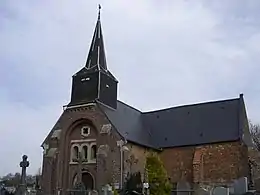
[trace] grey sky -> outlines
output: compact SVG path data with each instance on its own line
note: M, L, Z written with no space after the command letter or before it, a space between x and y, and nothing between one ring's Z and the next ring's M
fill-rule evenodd
M103 5L101 17L105 43L108 67L119 80L119 99L141 110L150 110L185 104L214 100L238 97L240 93L244 93L249 118L256 122L260 122L260 87L259 83L260 41L260 0L232 0L228 1L222 0L209 1L197 0L163 0L159 3L154 0L133 0L129 1L113 0L99 2ZM0 175L21 170L18 165L22 154L27 154L31 163L28 173L35 173L41 165L42 156L41 143L52 127L62 111L62 106L69 102L71 86L71 76L84 65L92 36L97 16L97 1L91 0L60 0L30 1L0 0L0 71L1 75L0 84L0 115L1 119L0 126L0 150L1 160Z

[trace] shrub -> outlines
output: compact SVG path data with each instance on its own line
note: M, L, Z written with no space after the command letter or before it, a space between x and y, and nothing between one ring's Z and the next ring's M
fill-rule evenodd
M164 167L162 162L159 157L156 153L152 153L148 155L146 161L146 169L148 176L149 185L150 191L150 195L169 195L171 192L172 187L168 178L167 173Z

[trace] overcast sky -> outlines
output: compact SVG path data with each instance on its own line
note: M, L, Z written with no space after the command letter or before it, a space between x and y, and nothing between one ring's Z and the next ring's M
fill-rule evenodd
M260 122L260 87L259 83L260 61L260 0L254 0L195 0L163 0L159 2L154 0L113 0L101 1L102 9L101 17L105 43L108 67L119 80L119 99L144 111L179 105L230 98L236 98L243 92L249 118L255 122ZM0 0L0 133L0 176L9 172L20 171L19 164L22 154L27 154L31 164L27 172L35 174L41 165L42 157L42 151L40 145L62 112L62 106L69 102L71 86L71 76L84 65L92 37L97 17L97 0L25 0L21 1L13 0Z

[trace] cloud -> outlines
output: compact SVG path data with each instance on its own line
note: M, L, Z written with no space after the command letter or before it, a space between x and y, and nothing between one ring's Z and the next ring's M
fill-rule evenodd
M184 104L220 99L238 97L239 93L244 93L249 117L255 122L259 122L259 104L260 93L258 73L260 69L258 65L260 59L259 54L260 28L258 11L260 7L259 1L232 1L225 2L213 1L183 1L179 0L171 1L166 0L161 3L154 1L128 1L114 0L101 2L102 6L102 24L104 35L108 66L119 80L119 98L124 101L142 110L149 110ZM5 0L0 3L0 64L1 70L0 115L1 119L0 128L1 135L0 140L1 145L0 154L5 160L0 169L0 175L10 172L19 171L18 164L23 153L28 154L31 162L29 173L35 173L40 166L42 153L40 147L41 143L62 111L62 105L68 103L70 97L71 83L71 76L84 65L92 36L97 16L97 8L96 1L85 1L81 0L76 2L67 0L59 1L25 1L18 3L13 0Z

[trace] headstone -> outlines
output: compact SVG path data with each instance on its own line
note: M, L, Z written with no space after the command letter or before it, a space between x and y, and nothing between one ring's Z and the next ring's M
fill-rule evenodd
M114 189L118 190L120 188L120 184L118 183L114 183Z
M91 193L91 195L98 195L98 192L95 190L94 189Z
M210 195L210 192L202 188L198 188L200 189L196 190L196 194L199 195Z
M102 189L104 195L113 195L112 186L111 187L108 183L107 185L105 185Z
M77 182L76 185L75 185L73 190L71 191L75 193L72 194L77 195L86 195L86 192L84 184L80 182Z
M212 194L215 195L229 195L229 188L221 187L218 187L214 188L214 189Z
M254 181L255 186L255 190L258 192L260 192L260 178L256 178Z
M143 183L143 188L148 189L149 187L149 183Z
M189 183L184 181L181 181L177 183L177 195L190 195L191 188Z
M247 192L248 192L248 181L246 177L242 177L242 178L237 179L239 180L235 180L234 185L234 194L239 195L241 195Z

